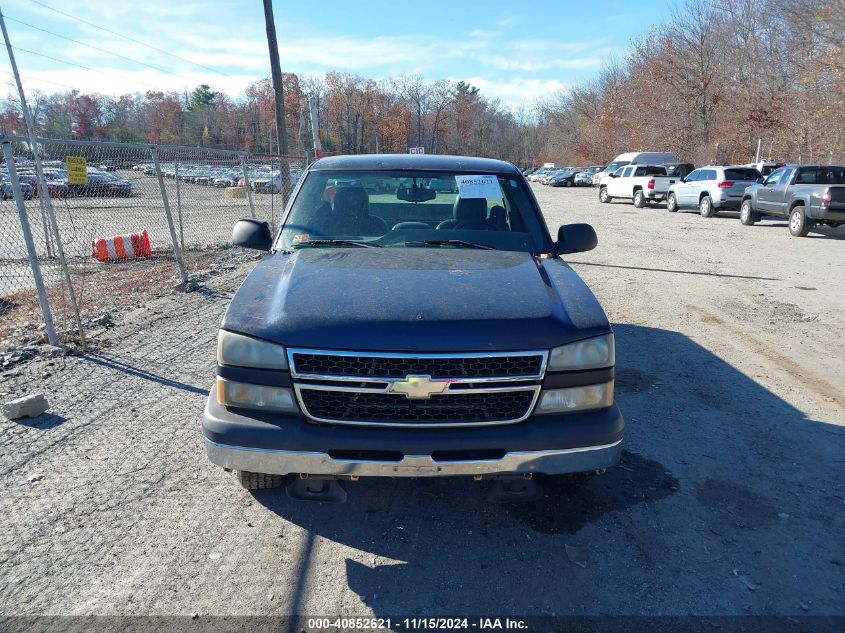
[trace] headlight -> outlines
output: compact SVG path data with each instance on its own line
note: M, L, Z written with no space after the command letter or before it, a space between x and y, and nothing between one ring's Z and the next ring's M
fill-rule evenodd
M218 337L217 356L218 364L223 365L270 369L279 369L284 370L289 369L285 350L283 346L220 329Z
M292 391L286 388L240 383L217 377L217 399L220 405L250 409L283 412L297 412Z
M610 367L615 365L615 348L613 333L580 341L552 349L549 359L547 369L551 371L582 370Z
M536 414L562 413L574 411L606 408L613 404L613 381L603 384L548 390L542 392L540 400L536 410Z

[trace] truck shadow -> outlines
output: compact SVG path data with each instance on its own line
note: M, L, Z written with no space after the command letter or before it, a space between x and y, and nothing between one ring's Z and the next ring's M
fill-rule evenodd
M326 539L353 549L345 562L347 586L377 615L483 613L511 614L674 613L673 586L683 586L693 613L702 604L715 612L742 613L754 586L754 604L792 607L797 595L814 594L813 608L841 611L834 588L841 579L845 556L830 549L845 528L841 510L845 494L841 467L845 438L843 427L813 420L723 360L678 332L617 323L617 397L626 420L626 450L619 465L585 482L573 477L542 478L546 493L538 502L498 506L487 501L485 483L462 479L375 479L349 483L349 502L339 505L292 501L279 491L256 492L253 498L274 513L306 531L308 547L299 558L300 589L286 609L290 614L303 612L310 583L316 583L314 542ZM777 569L777 582L767 580Z
M820 238L841 239L845 238L845 228L841 227L832 227L821 225L817 225L809 231L808 238ZM746 227L753 230L761 228L775 228L788 229L788 221L779 218L767 217L758 222L752 227ZM739 221L740 215L738 211L724 210L706 220L720 220Z

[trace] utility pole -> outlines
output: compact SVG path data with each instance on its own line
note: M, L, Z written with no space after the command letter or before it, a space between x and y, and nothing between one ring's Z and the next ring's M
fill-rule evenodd
M315 160L321 158L322 148L319 133L318 110L318 104L316 95L309 96L309 105L312 137L314 156Z
M272 4L272 0L263 0L267 37L270 56L271 72L272 81L274 89L278 144L280 154L285 156L288 152L285 118L284 95L280 62Z

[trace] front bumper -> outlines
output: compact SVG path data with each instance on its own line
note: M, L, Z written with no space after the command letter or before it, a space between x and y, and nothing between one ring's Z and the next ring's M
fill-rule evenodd
M520 423L491 427L434 428L386 428L354 427L311 423L301 416L284 416L234 410L218 405L213 387L203 415L203 430L209 461L225 468L282 475L293 474L408 477L524 473L558 474L589 471L613 466L620 456L624 422L616 405L597 411L556 415L532 416Z
M492 459L437 460L430 455L405 455L399 460L359 460L333 457L327 453L248 448L219 444L206 439L207 454L211 462L229 469L284 475L294 473L306 473L316 475L409 477L510 474L536 473L553 474L583 472L610 467L619 461L622 439L608 445L572 449L514 452Z

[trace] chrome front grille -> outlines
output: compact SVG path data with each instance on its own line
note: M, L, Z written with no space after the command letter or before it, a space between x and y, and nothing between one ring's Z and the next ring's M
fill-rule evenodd
M357 352L289 349L289 362L299 405L307 417L319 422L376 426L432 427L488 425L517 423L529 416L538 397L547 359L547 351L491 353L425 354Z
M400 423L424 426L434 423L502 423L522 417L534 401L534 390L511 391L487 393L458 393L446 395L434 395L427 399L411 399L401 395L386 393L359 393L300 388L299 393L303 403L309 412L318 418L354 422Z

